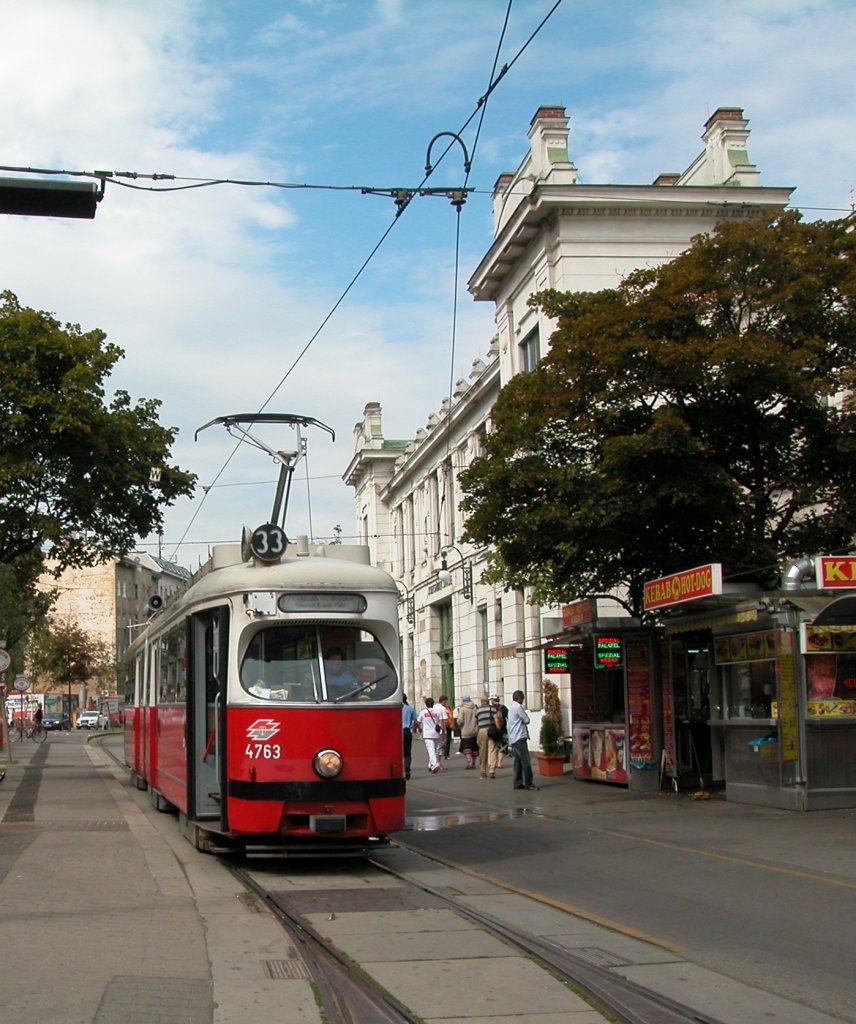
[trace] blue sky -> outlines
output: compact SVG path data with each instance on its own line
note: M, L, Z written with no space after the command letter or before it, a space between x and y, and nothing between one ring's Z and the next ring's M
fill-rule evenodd
M185 179L229 178L336 187L299 190L229 185L159 193L110 185L93 222L4 217L0 222L0 287L61 320L103 330L127 352L114 377L114 386L163 401L162 421L180 429L174 458L210 489L168 511L163 553L194 568L211 542L238 538L242 524L256 526L269 516L275 468L263 455L245 448L220 473L234 443L214 427L194 442L194 430L217 415L260 408L315 333L394 219L393 200L349 187L416 187L423 179L428 143L439 132L459 131L486 92L509 0L30 0L0 0L0 116L3 166L173 174ZM700 151L703 123L718 106L742 106L752 128L749 151L765 185L795 186L794 202L809 218L841 216L849 209L856 184L853 53L856 49L856 4L816 0L723 0L719 3L564 0L490 96L476 145L477 116L462 135L474 158L469 183L476 190L462 210L455 355L452 367L456 211L442 198L417 198L398 220L362 275L267 407L312 416L336 428L335 445L322 433L311 434L308 463L297 470L289 531L330 538L337 524L354 533L353 494L339 479L353 453L352 429L369 400L382 403L386 436L409 439L448 394L449 378L466 377L474 358L485 355L493 332L493 310L469 297L465 281L491 242L490 192L500 172L514 169L527 150L526 130L539 104L564 104L571 119L570 151L583 183L649 183L659 172L683 170ZM510 63L553 6L553 0L513 0L498 63ZM430 178L434 187L461 184L461 160L454 149ZM267 438L287 448L294 438L287 432Z

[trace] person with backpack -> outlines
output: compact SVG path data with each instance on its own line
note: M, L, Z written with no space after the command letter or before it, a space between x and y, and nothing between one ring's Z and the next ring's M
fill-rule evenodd
M497 752L497 762L496 766L498 770L503 767L504 757L508 747L508 723L509 709L502 703L498 694L495 693L491 695L490 702L496 717L502 719L499 725L500 735L496 740L498 749Z
M479 751L480 778L495 778L501 734L502 717L490 703L486 696L481 696L479 706L476 710L476 720L478 728L477 739Z

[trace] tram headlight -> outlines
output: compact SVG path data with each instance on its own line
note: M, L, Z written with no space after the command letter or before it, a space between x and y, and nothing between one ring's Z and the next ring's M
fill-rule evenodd
M314 769L319 776L323 778L333 778L339 775L343 768L344 764L341 754L335 750L327 748L320 751L315 755L313 763Z

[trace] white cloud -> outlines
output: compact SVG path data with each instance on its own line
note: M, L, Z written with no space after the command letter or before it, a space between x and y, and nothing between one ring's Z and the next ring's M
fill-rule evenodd
M419 184L430 138L461 127L484 92L506 8L505 0L379 0L374 6L334 0L273 5L263 0L220 5L191 0L43 0L29 4L0 0L0 117L4 126L3 164L214 177L388 187ZM127 352L114 381L135 396L162 398L164 423L180 427L175 460L211 484L233 444L213 428L193 442L193 430L217 414L258 409L317 330L393 217L393 200L351 192L290 191L226 186L154 194L110 184L93 222L0 218L0 287L85 329L100 327ZM854 166L852 55L856 12L848 3L757 2L709 5L565 3L490 97L470 183L489 193L500 171L516 168L525 151L529 120L540 103L564 103L571 118L571 153L584 181L650 181L659 171L684 169L701 149L702 123L717 105L742 105L751 121L750 153L767 184L798 184L800 202L844 205ZM410 437L447 394L450 373L455 215L446 199L416 199L269 407L311 415L336 427L335 446L322 435L309 438L315 532L329 534L336 522L353 531L352 493L338 480L353 453L351 432L367 401L381 401L387 437ZM188 540L227 539L268 512L273 492L247 482L274 478L274 467L260 454L242 450L203 503L184 502L168 514L167 542L179 538L195 513ZM463 211L454 379L467 376L472 359L485 354L493 331L492 308L468 299L465 282L491 240L489 197L472 195ZM500 63L509 60L551 6L549 0L515 3ZM463 174L454 149L431 183L459 183ZM299 528L309 528L305 486L294 483ZM135 185L168 186L141 177ZM465 134L471 149L476 119Z

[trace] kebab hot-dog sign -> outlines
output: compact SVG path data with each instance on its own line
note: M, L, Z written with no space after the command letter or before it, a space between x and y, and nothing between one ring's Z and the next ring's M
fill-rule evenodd
M643 593L644 609L649 610L669 606L704 597L722 594L722 568L720 563L701 566L644 583Z

